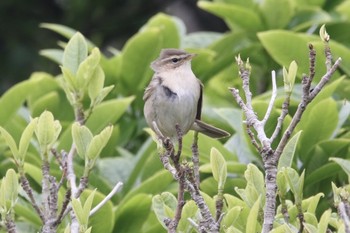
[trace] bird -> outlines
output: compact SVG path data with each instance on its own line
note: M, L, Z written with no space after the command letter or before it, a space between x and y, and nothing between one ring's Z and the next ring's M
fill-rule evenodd
M203 94L203 85L200 80L196 77L192 70L191 61L196 55L180 49L168 48L161 50L159 57L151 63L151 69L155 72L149 84L146 88L143 97L144 103L144 115L147 123L152 130L159 136L167 137L175 143L178 139L177 125L183 135L187 134L189 130L193 130L213 138L219 138L228 137L230 134L224 130L215 127L202 121L201 117Z

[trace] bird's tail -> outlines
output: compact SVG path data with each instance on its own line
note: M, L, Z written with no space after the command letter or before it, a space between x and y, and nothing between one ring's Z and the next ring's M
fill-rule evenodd
M227 132L221 129L215 127L204 122L200 120L196 119L192 127L192 130L194 130L204 134L210 137L215 138L222 138L230 136L231 135Z

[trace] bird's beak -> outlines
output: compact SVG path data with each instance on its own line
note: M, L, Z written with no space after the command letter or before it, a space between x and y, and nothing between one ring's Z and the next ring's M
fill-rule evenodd
M190 60L197 56L199 54L188 54L188 55L187 59Z

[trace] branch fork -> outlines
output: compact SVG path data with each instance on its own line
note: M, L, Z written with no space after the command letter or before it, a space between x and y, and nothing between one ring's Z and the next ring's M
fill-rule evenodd
M288 113L291 91L287 93L282 107L282 111L277 121L276 127L270 138L267 136L264 128L271 114L277 94L276 79L276 75L274 71L272 73L272 93L266 113L263 119L259 120L252 106L252 94L249 87L250 73L250 69L249 60L245 63L241 60L240 56L236 57L236 61L239 68L239 74L242 80L243 89L245 97L245 102L241 97L238 89L234 88L229 89L237 103L243 111L246 118L245 122L247 133L252 143L260 154L262 158L265 170L266 200L264 211L264 219L262 231L264 233L271 232L276 212L276 196L277 187L276 183L277 169L277 165L280 157L288 141L297 125L301 119L303 113L309 104L319 93L328 82L332 76L339 67L342 59L338 58L333 65L331 51L328 44L329 38L325 42L325 49L326 65L327 71L315 87L311 90L311 84L315 76L316 52L311 44L309 46L309 74L302 77L302 98L289 126L283 134L278 146L273 150L272 143L281 132L283 122ZM257 135L254 135L253 128Z

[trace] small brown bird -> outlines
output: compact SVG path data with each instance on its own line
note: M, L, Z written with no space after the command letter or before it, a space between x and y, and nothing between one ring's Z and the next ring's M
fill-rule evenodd
M156 133L160 132L163 136L168 137L174 142L177 138L176 124L178 124L184 136L190 130L194 130L204 134L213 138L221 138L231 135L225 131L210 125L200 120L201 116L203 85L196 77L191 68L191 61L195 54L191 54L179 49L163 49L157 59L150 64L155 73L150 83L144 93L143 99L145 102L144 109L144 113L147 123Z

